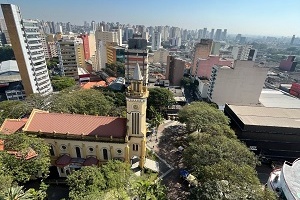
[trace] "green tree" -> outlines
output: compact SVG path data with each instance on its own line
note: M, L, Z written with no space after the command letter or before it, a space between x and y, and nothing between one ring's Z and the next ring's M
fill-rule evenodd
M48 144L45 143L43 139L30 135L23 133L16 133L9 135L0 135L1 139L5 140L5 150L9 150L19 152L20 156L17 157L10 154L6 151L0 151L0 162L2 166L3 171L7 174L12 176L14 181L21 183L28 181L31 177L35 176L39 176L46 177L49 172L48 168L49 168L50 163L49 148ZM37 153L36 157L30 159L26 159L27 155L32 150Z
M181 86L186 87L190 87L192 83L192 80L188 77L183 77L181 81Z
M267 190L263 190L261 186L260 185L256 185L244 183L240 184L241 183L231 183L225 180L217 181L213 180L209 180L201 184L201 186L199 187L194 188L191 190L190 199L199 200L212 200L210 199L219 200L230 200L235 199L246 200L275 200L277 199L274 193L271 192Z
M88 90L84 90L72 91L60 92L59 94L53 95L53 99L50 104L50 111L55 112L73 113L80 114L99 115L104 116L108 115L112 108L112 103L108 101L104 95L100 92L96 90L92 89Z
M0 123L2 124L5 119L8 118L16 119L21 118L30 113L31 111L30 107L29 109L25 102L19 101L3 101L1 102L0 103Z
M150 110L152 118L150 121L151 127L155 127L156 129L160 126L159 125L163 123L164 119L163 115L161 113L157 112L153 106L150 106Z
M207 126L211 126L211 124L224 125L228 125L229 123L229 119L220 111L214 108L207 103L203 102L192 102L190 105L184 106L182 110L180 110L178 114L179 120L180 122L185 123L186 123L187 127L188 130L193 131L201 131L201 129Z
M12 186L11 188L10 186L4 194L2 198L6 200L34 200L34 199L31 193L27 191L25 192L24 193L23 186Z
M150 108L151 106L156 110L161 113L169 106L173 105L175 101L174 98L174 96L172 92L165 88L150 88L149 91L149 96L147 100L147 107ZM149 109L148 112L149 114Z
M15 60L15 57L12 47L8 46L4 47L0 47L0 64L3 61L11 60Z
M60 91L69 87L71 87L75 85L76 85L76 83L75 79L70 77L66 77L54 76L51 81L54 91Z
M100 193L107 188L106 183L106 181L103 174L100 169L100 168L92 166L91 167L87 166L89 167L84 167L80 170L76 171L67 177L67 184L68 184L70 188L69 197L71 199L84 199L85 196L87 196L92 193Z
M247 147L237 139L231 139L225 136L212 136L208 134L201 133L196 138L192 138L195 136L190 136L190 142L188 146L183 153L184 162L186 166L187 166L195 171L200 172L203 166L212 165L222 161L223 160L229 161L241 165L245 164L254 167L259 163L253 152L249 151Z

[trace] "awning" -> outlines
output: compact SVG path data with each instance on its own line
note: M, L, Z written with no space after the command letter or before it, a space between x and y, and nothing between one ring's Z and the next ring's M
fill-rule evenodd
M55 161L55 165L59 167L64 167L70 164L71 162L71 157L67 155L63 155L61 156Z
M84 161L83 166L87 166L98 165L99 160L97 158L91 157L89 157Z

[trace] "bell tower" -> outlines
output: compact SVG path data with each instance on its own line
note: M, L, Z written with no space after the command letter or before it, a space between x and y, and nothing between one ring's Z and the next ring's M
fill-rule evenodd
M143 79L138 62L134 70L133 78L130 85L127 89L126 95L127 111L127 135L129 139L130 150L130 155L140 157L140 165L139 163L140 169L144 167L146 152L146 131L147 133L146 119L147 97L149 96L149 92L146 86L143 85Z

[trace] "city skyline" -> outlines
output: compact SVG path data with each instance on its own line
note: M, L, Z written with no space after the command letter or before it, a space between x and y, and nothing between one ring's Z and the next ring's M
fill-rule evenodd
M116 1L118 0L107 1L87 2L79 0L69 1L71 0L61 1L56 0L50 1L31 1L9 0L1 0L0 3L9 3L17 5L21 8L23 17L27 19L37 19L47 21L70 22L77 25L83 25L84 20L90 22L93 20L97 22L103 21L108 22L119 22L123 24L154 26L164 25L175 26L186 29L194 30L206 27L210 30L212 28L228 29L229 34L236 34L238 33L252 35L285 36L292 37L292 35L299 35L300 31L300 26L294 26L294 19L300 19L300 13L296 11L300 6L300 2L293 0L279 1L281 0L267 1L252 0L251 4L247 1L239 1L231 0L225 1L209 0L196 1L192 0L183 2L176 2L169 0L162 1L154 0L149 4L140 3L141 1L134 0L128 1ZM4 18L1 11L0 18Z

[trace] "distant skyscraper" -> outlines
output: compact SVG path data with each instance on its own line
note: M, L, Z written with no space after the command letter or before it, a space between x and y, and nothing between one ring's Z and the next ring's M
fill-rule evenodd
M28 96L33 93L39 93L43 95L48 94L52 92L52 88L49 76L42 45L41 40L41 36L39 26L37 21L33 20L26 20L21 18L20 8L15 5L9 4L1 4L2 10L10 37L13 50L18 64L19 70L24 88L26 95Z
M66 31L68 32L72 32L72 30L71 23L69 21L66 25Z
M157 32L156 31L152 37L152 50L157 50L161 48L161 33Z
M241 34L237 34L236 38L235 39L236 42L238 43L240 40L242 36Z
M95 32L96 30L96 25L95 21L92 21L91 24L91 31Z
M215 39L216 41L220 41L221 39L222 29L218 29L216 30Z
M204 27L203 32L202 38L205 38L203 39L207 38L207 28L205 28Z
M295 35L293 35L291 40L290 45L293 45L295 39Z
M202 39L203 37L203 31L204 30L200 29L198 31L198 39Z
M135 29L127 27L125 30L124 37L124 41L128 41L128 40L133 38L134 30Z
M214 39L214 29L211 29L210 35L209 39Z
M222 34L222 38L221 38L223 41L226 40L227 36L227 29L224 29L223 33Z
M58 33L63 33L62 26L60 23L57 23L55 28L55 32Z

